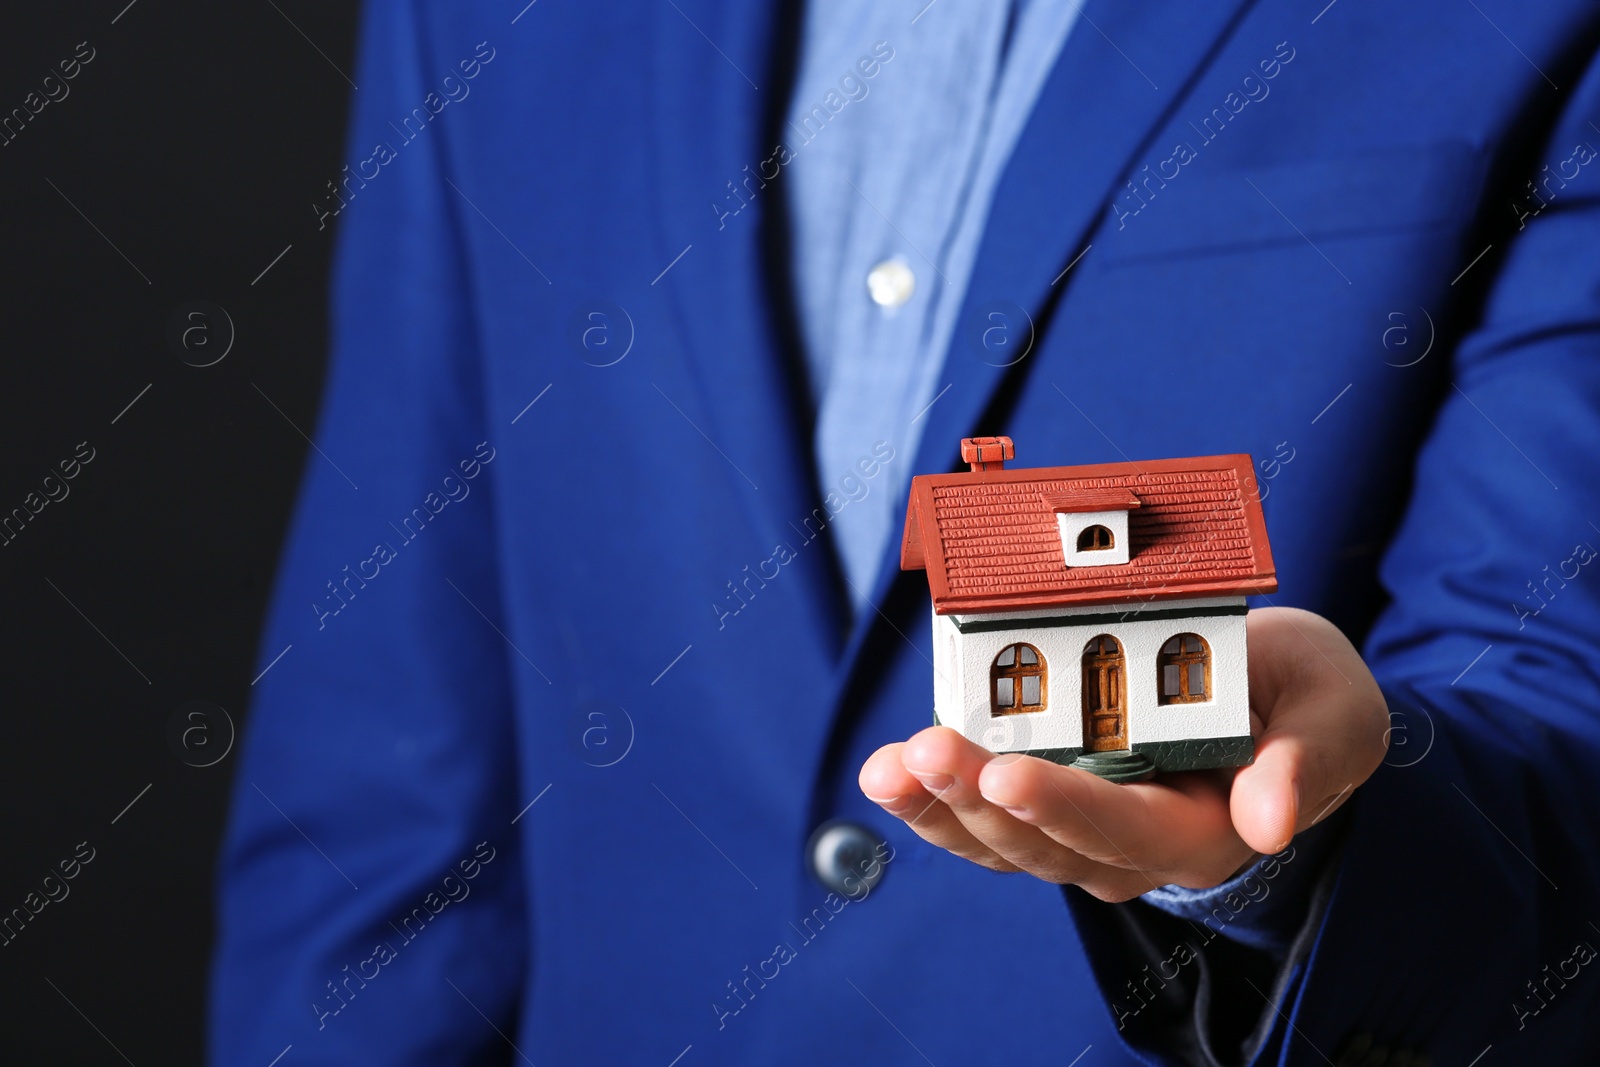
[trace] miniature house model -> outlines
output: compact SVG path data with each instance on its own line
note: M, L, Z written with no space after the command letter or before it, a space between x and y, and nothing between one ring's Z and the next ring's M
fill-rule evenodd
M962 456L971 471L913 478L902 547L902 570L926 570L933 607L935 721L996 752L1024 752L1125 782L1168 771L1244 765L1253 757L1247 684L1246 597L1277 588L1250 456L1237 455L1072 467L1005 469L1015 450L1009 437L963 439Z

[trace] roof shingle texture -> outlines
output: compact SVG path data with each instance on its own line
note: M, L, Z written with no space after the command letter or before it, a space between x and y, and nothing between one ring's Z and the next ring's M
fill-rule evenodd
M1276 585L1259 504L1241 485L1240 466L1249 471L1249 457L1214 457L1193 462L1198 469L1170 469L1177 460L1145 465L1119 464L1095 468L1095 477L1071 477L1072 467L1007 472L1004 479L962 475L926 476L932 515L917 513L927 561L938 608L959 611L963 602L979 610L1108 600L1121 593L1128 599L1182 596L1186 588L1198 595L1267 592ZM1129 511L1130 562L1097 567L1066 567L1051 497L1108 491L1131 490L1141 505ZM912 508L917 509L918 487L914 485Z

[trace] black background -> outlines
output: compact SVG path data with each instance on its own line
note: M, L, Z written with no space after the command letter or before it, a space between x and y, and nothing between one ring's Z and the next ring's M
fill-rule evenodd
M3 349L0 371L0 516L8 515L86 440L95 457L0 550L5 731L0 756L0 916L12 914L83 841L96 857L0 951L0 1059L8 1063L187 1064L201 1061L215 858L238 748L208 767L226 742L227 723L214 711L182 745L168 739L179 706L209 700L242 729L255 670L259 626L315 418L325 356L326 282L334 228L318 231L312 206L340 166L358 4L271 0L229 3L99 0L87 5L32 5L9 12L0 39L0 116L10 114L86 41L95 55L0 153ZM216 312L190 321L189 351L168 341L169 322L191 300L224 308L236 336L226 357L208 368L187 365L220 355L229 329Z

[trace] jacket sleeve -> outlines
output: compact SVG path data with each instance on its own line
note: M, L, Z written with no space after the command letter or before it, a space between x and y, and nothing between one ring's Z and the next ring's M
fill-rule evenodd
M512 821L524 801L514 777L511 683L499 615L491 488L495 440L486 425L474 326L440 130L448 112L418 133L389 123L418 109L450 68L432 63L416 14L405 4L375 4L366 12L347 161L365 179L341 186L332 316L333 363L263 642L219 874L219 933L211 984L209 1051L213 1063L270 1063L292 1045L293 1064L465 1064L504 1046L492 1026L513 1035L527 922ZM257 382L274 392L271 367L262 366Z
M1509 222L1489 254L1497 261L1482 275L1481 318L1454 350L1453 375L1418 463L1409 511L1382 564L1381 577L1393 600L1366 644L1367 661L1388 696L1394 733L1386 763L1358 794L1343 869L1298 999L1281 1007L1297 1026L1287 1039L1296 1063L1320 1062L1313 1044L1331 1055L1345 1041L1426 1048L1435 1062L1470 1062L1492 1044L1499 1062L1558 1062L1593 1039L1592 1015L1600 983L1574 981L1600 944L1591 904L1600 881L1600 802L1592 785L1600 753L1600 436L1600 136L1600 69L1592 66L1539 153L1524 169L1514 201L1491 207ZM1588 159L1571 177L1573 157ZM1561 168L1569 179L1544 180Z
M1381 578L1394 599L1366 644L1366 660L1388 695L1393 732L1386 762L1358 794L1344 869L1298 999L1282 1008L1299 1027L1288 1039L1296 1062L1318 1062L1314 1047L1354 1039L1426 1048L1436 1062L1470 1062L1492 1044L1498 1062L1558 1062L1594 1036L1592 1012L1600 985L1572 982L1600 942L1591 907L1600 878L1600 804L1592 784L1600 752L1600 489L1600 134L1590 120L1600 113L1600 69L1591 66L1538 155L1517 180L1515 202L1490 206L1507 221L1482 267L1482 316L1454 351L1453 375L1418 463L1411 507L1382 564ZM1565 160L1587 157L1574 177Z
M1600 933L1593 902L1600 880L1600 796L1592 786L1600 759L1600 239L1600 74L1591 66L1550 129L1530 138L1517 165L1487 202L1490 232L1460 263L1491 246L1450 291L1468 312L1431 307L1435 322L1467 321L1459 336L1438 336L1426 360L1452 360L1437 409L1393 414L1433 422L1415 465L1408 511L1383 560L1380 577L1392 600L1367 640L1364 653L1391 706L1390 756L1351 799L1328 895L1312 895L1304 962L1242 992L1272 1025L1253 1042L1255 1063L1343 1064L1425 1053L1435 1063L1472 1063L1492 1047L1493 1062L1570 1062L1578 1049L1592 1046L1600 982L1593 973ZM1091 956L1107 974L1143 978L1104 908L1068 894ZM1166 1032L1122 1033L1151 1062L1199 1062ZM1145 952L1152 967L1188 936L1180 931ZM1109 1002L1135 995L1101 980ZM1152 995L1147 1018L1161 1017L1161 995ZM1428 373L1423 362L1392 373Z

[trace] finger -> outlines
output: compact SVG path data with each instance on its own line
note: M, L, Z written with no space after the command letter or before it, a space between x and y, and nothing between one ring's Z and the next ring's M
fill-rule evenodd
M1383 757L1389 721L1385 699L1357 651L1332 623L1308 612L1285 608L1256 610L1248 617L1252 698L1266 725L1257 740L1255 761L1236 775L1231 800L1233 822L1243 839L1261 853L1275 853L1287 847L1294 834L1322 820L1349 799L1355 788L1369 777Z
M1145 881L1142 892L1171 882L1192 887L1218 884L1245 863L1254 852L1234 831L1229 810L1226 777L1204 773L1171 775L1158 782L1122 784L1110 782L1081 770L1026 757L994 760L984 768L979 785L983 794L1018 819L1038 828L1046 836L1097 864L1138 873Z
M933 727L917 734L907 742L901 756L907 770L941 801L977 841L1019 868L1049 881L1081 883L1093 877L1100 867L984 798L978 783L985 768L996 756L946 727Z
M1003 858L979 840L963 825L958 817L905 768L902 758L905 743L895 743L879 748L865 763L858 775L858 783L864 795L892 815L904 821L911 830L930 843L970 861L997 871L1015 872L1020 869Z

